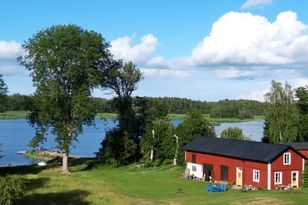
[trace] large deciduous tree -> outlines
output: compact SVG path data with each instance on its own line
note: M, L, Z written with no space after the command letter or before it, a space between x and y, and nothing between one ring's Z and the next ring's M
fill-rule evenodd
M139 120L143 116L138 114L138 110L135 109L132 96L133 91L137 89L137 84L142 78L141 72L132 62L124 63L121 61L113 61L111 69L104 70L102 87L104 87L111 91L115 96L113 100L113 104L118 115L118 126L115 128L107 132L105 139L101 143L102 146L97 154L98 157L104 162L117 165L124 165L139 160L141 154L139 149L140 139L144 129L145 123Z
M300 114L299 120L298 131L298 141L308 141L308 86L304 86L306 87L300 87L296 89L295 94L297 99L298 99L296 104Z
M4 81L2 77L2 74L0 74L0 113L4 111L5 111L6 97L8 90L7 86ZM1 142L0 145L0 159L1 157L1 151L2 153L1 146Z
M0 113L5 111L6 97L8 90L7 86L4 81L2 77L2 74L0 74Z
M207 121L203 114L197 111L190 111L184 119L182 123L177 126L175 133L178 138L179 146L178 160L181 164L184 160L184 152L183 148L184 146L195 138L199 136L216 137L216 133L215 132L214 127L211 123Z
M266 116L266 129L264 133L271 143L275 143L288 142L296 141L298 133L298 126L299 117L297 109L295 103L294 99L293 92L290 85L286 82L284 88L280 82L272 81L271 84L271 90L266 95L266 100L270 103L268 112Z
M20 64L30 71L36 91L33 98L34 104L32 111L28 118L29 123L36 128L36 135L32 140L31 145L36 146L45 140L46 132L50 130L56 137L55 139L59 149L63 150L63 158L62 169L63 173L68 173L68 159L72 143L83 130L82 125L91 125L95 115L95 110L92 105L91 96L91 91L97 84L97 65L99 62L102 69L109 60L110 56L107 45L101 35L93 31L87 31L76 25L57 25L43 30L37 33L22 45L26 52L25 56L19 58Z

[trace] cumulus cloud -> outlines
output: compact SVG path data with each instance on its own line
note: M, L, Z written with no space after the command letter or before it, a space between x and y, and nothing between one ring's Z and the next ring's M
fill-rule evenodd
M229 69L219 69L215 70L215 73L217 77L227 79L239 79L254 78L256 76L257 72L255 71L245 70L241 70L233 68Z
M308 62L308 26L297 19L297 14L291 11L279 13L275 21L271 22L262 16L256 15L249 13L231 12L227 13L217 20L213 25L210 34L203 39L193 50L191 56L186 59L186 63L191 66L197 66L195 67L214 65L262 66L285 65L303 64Z
M190 76L190 75L187 71L179 70L168 69L164 69L146 68L142 68L141 70L144 76L147 77L169 77L186 78Z
M167 67L168 65L168 64L164 59L163 57L159 56L155 57L154 57L150 59L146 62L146 65L152 67Z
M272 3L272 0L247 0L246 2L241 5L242 10L243 9L246 9L257 6L261 6L268 5Z
M240 99L245 99L254 100L262 102L266 101L265 100L265 94L269 92L269 89L265 89L261 90L253 91L247 95L244 95L240 96Z
M141 38L141 42L139 44L133 45L133 37L126 36L118 38L112 41L111 42L110 52L114 55L114 57L118 59L122 59L126 61L133 61L134 63L141 64L145 63L149 58L150 56L155 50L158 44L158 39L152 34L147 34Z
M0 41L0 61L5 60L14 60L19 56L23 54L23 50L20 44L15 41Z

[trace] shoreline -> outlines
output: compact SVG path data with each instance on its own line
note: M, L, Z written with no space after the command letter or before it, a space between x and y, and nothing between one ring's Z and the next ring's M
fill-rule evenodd
M264 116L254 116L254 118L241 119L237 118L210 118L208 114L204 114L205 118L210 122L214 123L233 122L244 122L257 121L264 120ZM8 111L4 113L0 113L0 120L11 120L26 119L26 118L29 113L29 111ZM114 119L114 121L117 117L117 114L115 113L99 113L94 117L97 119ZM168 118L171 120L183 120L186 116L186 114L168 114Z

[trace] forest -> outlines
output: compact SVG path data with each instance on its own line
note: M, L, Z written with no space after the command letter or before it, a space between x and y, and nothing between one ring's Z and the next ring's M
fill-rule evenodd
M154 103L158 103L162 106L166 108L168 113L173 114L186 114L190 111L194 110L198 111L203 114L209 114L213 118L229 118L248 119L260 115L264 116L268 107L268 103L261 102L252 100L231 100L227 99L221 100L217 102L212 102L193 100L185 98L169 97L141 97ZM31 105L33 96L29 95L23 95L18 93L16 94L8 95L5 103L0 109L2 111L27 111L31 110ZM116 109L112 99L107 99L94 97L92 98L97 113L116 113ZM134 97L132 101L136 101L138 97Z

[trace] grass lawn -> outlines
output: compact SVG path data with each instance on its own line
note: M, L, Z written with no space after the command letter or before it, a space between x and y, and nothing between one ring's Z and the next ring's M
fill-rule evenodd
M306 188L302 191L291 192L265 191L257 191L244 193L240 191L230 190L223 193L209 193L205 192L205 184L201 182L189 180L182 178L183 168L179 167L166 166L147 168L138 168L133 166L122 168L115 168L103 166L91 169L86 169L86 163L70 167L74 173L67 175L60 174L59 168L51 168L43 170L35 167L19 167L17 173L24 176L27 180L27 188L26 195L21 199L13 204L42 204L46 205L59 204L82 204L80 205L95 204L99 205L106 204L215 204L220 205L228 204L237 205L244 204L257 205L270 204L274 205L278 204L307 204L308 198L308 189ZM179 187L184 192L179 195L175 194ZM0 171L6 171L13 168L0 168Z
M264 119L264 116L255 116L254 118L248 119L227 118L210 118L209 115L205 114L205 117L211 122L218 122L216 123L223 122L238 122L253 121L260 120ZM26 118L26 117L29 112L27 111L6 111L8 112L0 113L0 120L3 119L21 119ZM118 114L112 113L99 113L95 116L98 118L116 119L117 115ZM171 120L178 119L182 120L185 118L186 114L168 114L168 116Z
M29 112L27 111L6 111L8 112L0 113L0 119L19 119L26 118L26 116L27 116Z
M206 117L208 121L213 122L218 122L216 123L225 122L241 122L252 121L263 120L264 118L264 116L255 116L254 118L248 119L231 118L212 118L207 114L203 115ZM186 114L170 114L168 115L170 119L178 119L183 120L186 116Z

